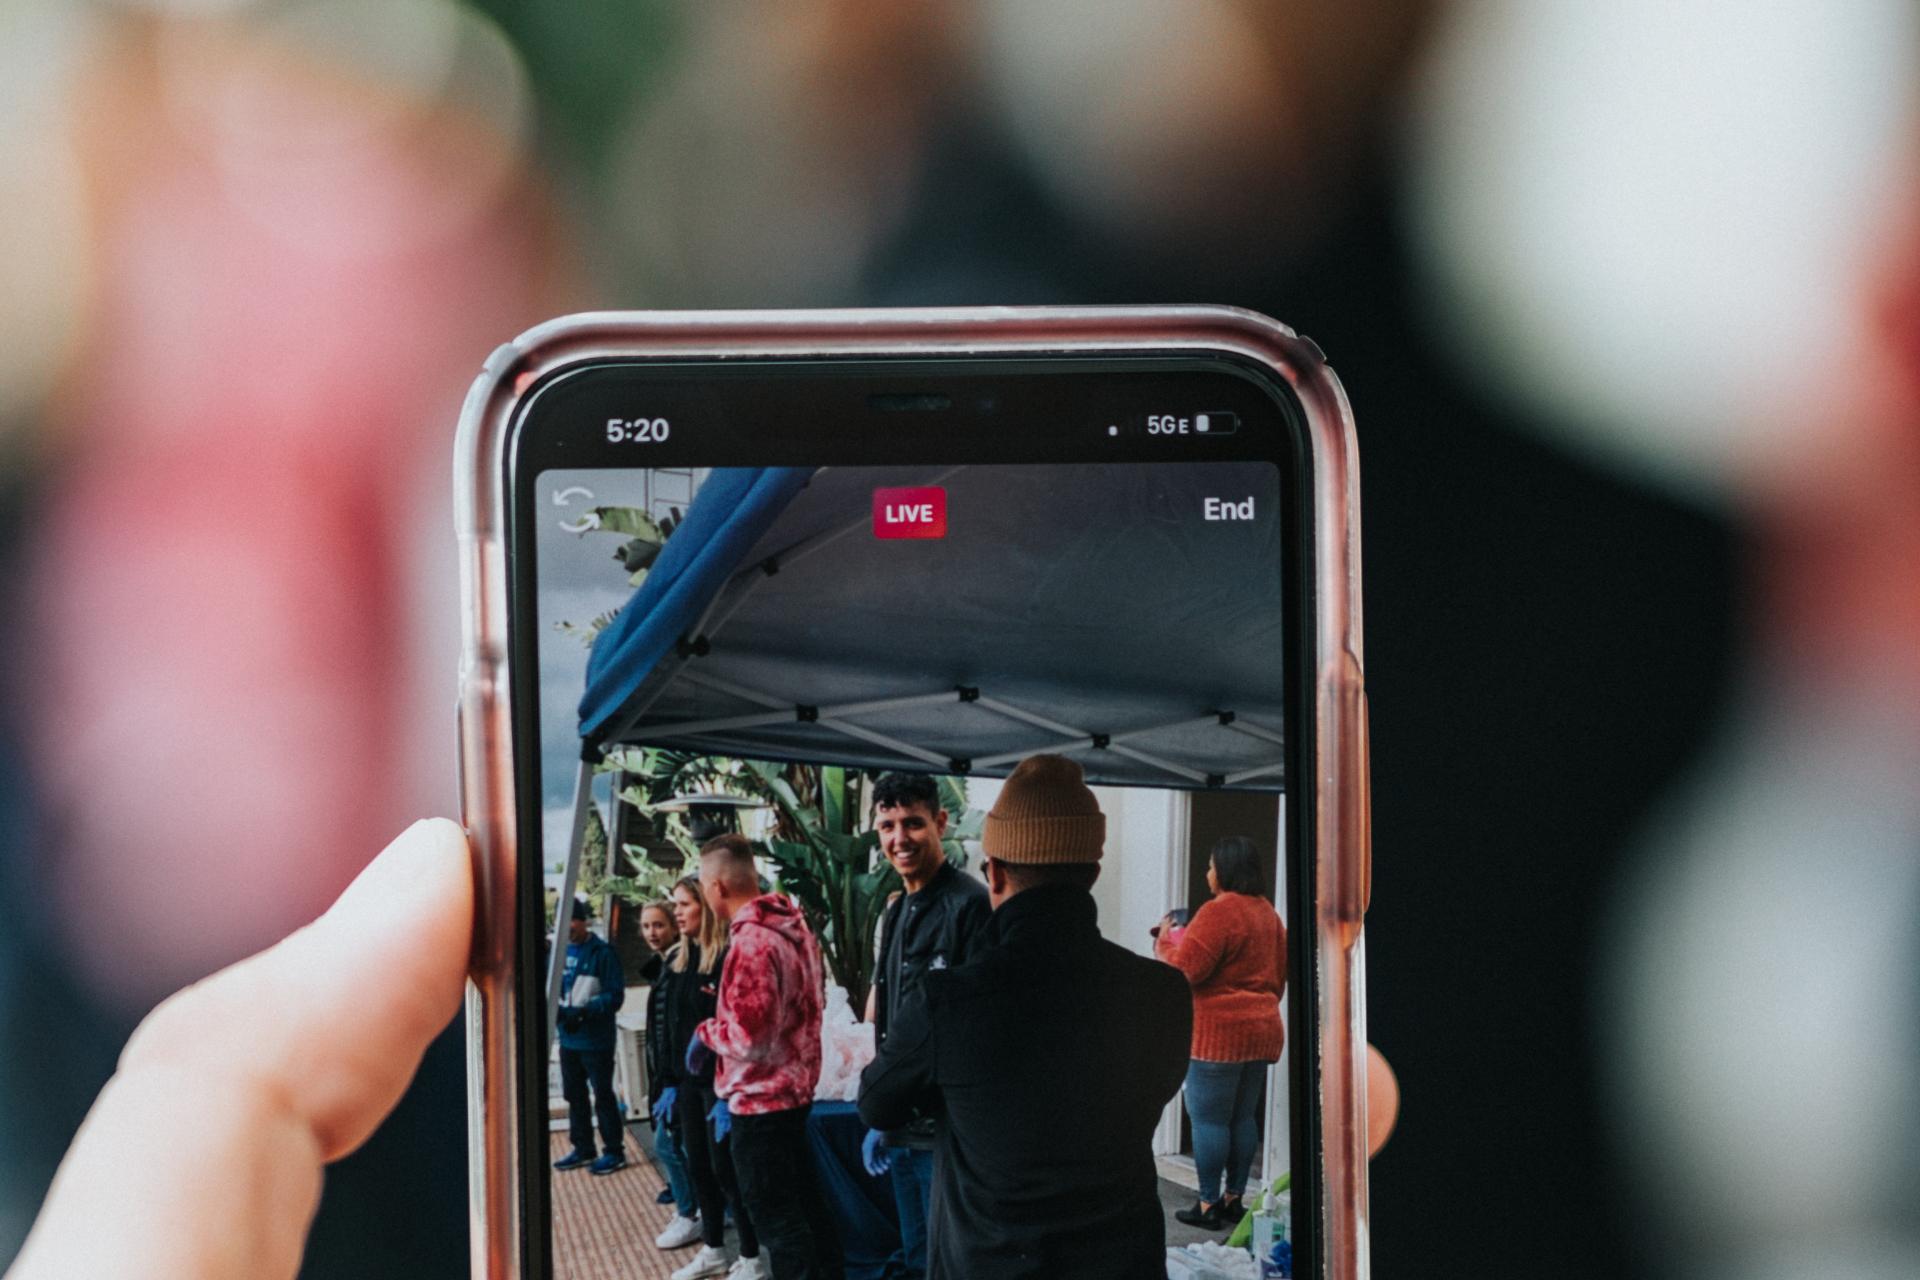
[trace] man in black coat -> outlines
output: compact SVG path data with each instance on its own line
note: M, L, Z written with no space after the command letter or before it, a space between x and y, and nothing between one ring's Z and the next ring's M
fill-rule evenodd
M922 773L889 772L878 779L873 792L875 827L882 851L902 879L905 891L890 902L881 922L878 961L868 1003L868 1020L875 1028L876 1044L884 1047L897 1011L926 974L958 966L978 953L993 916L986 886L947 860L943 843L949 819L933 777ZM862 1149L867 1171L890 1176L899 1217L905 1280L922 1280L926 1273L938 1122L928 1114L897 1130L869 1130Z
M983 837L993 918L981 955L957 967L924 974L917 993L898 1009L885 1044L862 1078L859 1113L871 1128L891 1130L920 1113L944 1113L937 1154L928 1271L929 1280L1100 1278L1104 1280L1157 1280L1165 1275L1165 1232L1151 1143L1153 1131L1185 1073L1192 1014L1190 993L1177 972L1100 938L1090 889L1098 874L1106 823L1078 765L1061 756L1029 757L1012 773L986 822Z

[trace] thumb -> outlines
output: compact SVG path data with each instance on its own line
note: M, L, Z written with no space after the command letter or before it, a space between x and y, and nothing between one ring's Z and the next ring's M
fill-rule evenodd
M136 1032L57 1174L40 1217L10 1275L16 1280L88 1275L179 1277L215 1280L294 1276L320 1191L323 1165L362 1143L398 1100L428 1044L458 1008L468 952L473 899L467 842L455 823L435 820L415 824L386 848L321 919L271 948L182 991L157 1008Z

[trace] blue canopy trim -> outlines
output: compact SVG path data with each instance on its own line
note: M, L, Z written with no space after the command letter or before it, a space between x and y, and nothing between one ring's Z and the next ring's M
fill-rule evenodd
M808 482L813 468L719 468L709 475L639 588L595 641L588 661L586 685L579 705L580 734L587 746L596 747L646 678L699 618L755 545Z

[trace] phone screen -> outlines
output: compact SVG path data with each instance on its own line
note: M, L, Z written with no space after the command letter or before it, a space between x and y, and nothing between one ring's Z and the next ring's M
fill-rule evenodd
M527 1273L577 1280L644 1274L770 1275L800 1213L849 1275L912 1275L931 1251L981 1269L994 1248L1089 1268L1126 1250L1221 1239L1258 1206L1256 1252L1312 1266L1314 1199L1313 1029L1310 804L1291 804L1294 779L1311 777L1303 638L1312 614L1300 411L1283 385L1228 358L1131 357L611 364L568 372L526 394L509 451L512 687L521 850L519 933ZM1140 996L1069 998L1051 1019L1005 979L1003 946L1135 978ZM861 1117L862 1076L878 1056L915 1082L908 1108L877 1129ZM1102 951L1050 952L1069 929L1032 904L1088 900ZM1193 1010L1174 1053L1149 1008L1169 982L1130 963L1163 966ZM757 1042L699 1032L729 1017ZM718 1052L691 1063L689 1041L719 1038ZM1127 1206L1119 1228L1083 1205ZM1047 1038L1075 1019L1087 1025L1062 1047ZM912 1060L908 1033L944 1046Z

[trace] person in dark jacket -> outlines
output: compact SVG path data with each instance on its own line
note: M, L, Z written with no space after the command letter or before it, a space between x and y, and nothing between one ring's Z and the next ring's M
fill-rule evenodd
M933 777L923 774L893 772L881 776L874 788L875 829L883 852L902 879L905 891L890 902L881 922L879 958L868 1002L868 1020L874 1025L877 1044L884 1044L900 1003L916 989L923 974L955 967L973 956L990 921L991 908L985 885L948 862L943 844L949 821ZM925 1114L892 1131L869 1130L862 1150L869 1173L890 1175L899 1216L903 1255L909 1280L925 1275L927 1263L927 1227L930 1218L937 1117Z
M663 1045L672 1059L672 1082L655 1107L665 1121L675 1126L699 1202L699 1250L672 1274L674 1280L724 1276L731 1280L763 1280L769 1274L753 1221L744 1206L729 1138L717 1131L712 1117L718 1102L711 1063L701 1072L691 1072L684 1061L698 1025L715 1014L729 940L724 922L707 907L697 876L687 876L674 885L673 904L682 939L667 958L671 987L665 1014ZM737 1230L739 1250L737 1258L726 1252L725 1225L730 1210Z
M1104 843L1105 821L1078 765L1062 756L1028 758L1011 774L983 829L987 879L994 914L980 954L963 965L923 975L918 992L897 1009L886 1042L862 1077L859 1110L869 1127L891 1130L924 1113L944 1113L938 1148L928 1268L929 1280L1071 1280L1157 1280L1165 1275L1165 1235L1151 1135L1185 1074L1193 1009L1187 983L1176 971L1101 939L1091 893Z
M668 956L680 939L671 901L650 902L641 908L640 935L652 953L641 968L641 975L648 983L645 1052L648 1088L648 1108L654 1127L654 1156L666 1184L659 1201L676 1205L676 1214L654 1240L661 1249L677 1249L700 1239L698 1199L676 1125L672 1121L672 1104L661 1105L666 1090L677 1083L679 1064L671 1053L667 1017L674 975Z
M560 1064L563 1093L569 1107L569 1132L573 1149L553 1165L558 1171L590 1166L593 1175L609 1175L625 1167L623 1113L612 1086L616 1038L615 1014L624 1001L624 976L616 951L588 928L589 911L585 900L573 900L558 1019ZM594 1123L597 1118L604 1150L595 1157Z

